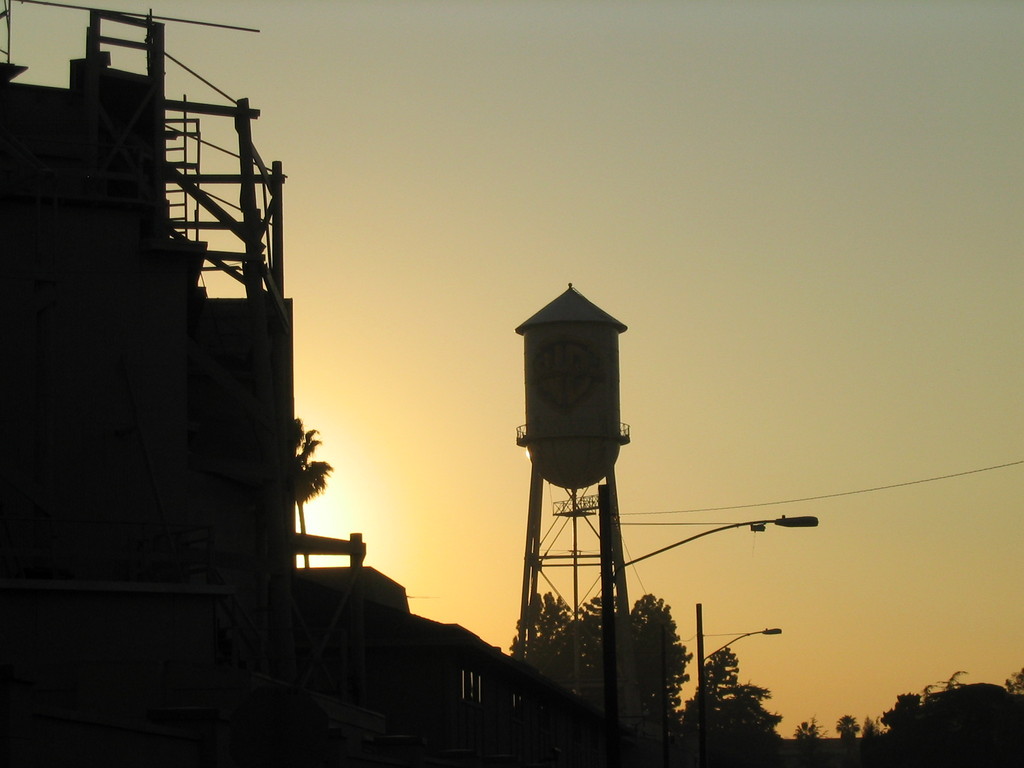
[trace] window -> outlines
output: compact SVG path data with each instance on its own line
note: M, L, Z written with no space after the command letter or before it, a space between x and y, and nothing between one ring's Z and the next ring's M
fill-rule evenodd
M482 702L482 683L480 675L473 670L463 669L461 673L462 695L463 700L479 703Z

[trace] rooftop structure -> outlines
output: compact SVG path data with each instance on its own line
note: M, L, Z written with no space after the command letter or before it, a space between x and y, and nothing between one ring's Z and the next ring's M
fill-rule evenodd
M525 767L590 733L596 716L585 704L455 625L439 625L410 615L403 587L363 565L365 547L359 533L344 540L295 533L291 301L285 295L281 163L265 163L252 140L257 111L243 98L202 102L166 97L165 67L177 63L164 49L165 27L151 16L91 10L85 57L71 62L67 88L31 84L23 67L0 62L0 324L5 358L0 377L0 766L157 766L481 766L489 755ZM516 728L495 729L506 702L480 698L481 682L524 702ZM296 570L299 553L343 555L347 568ZM114 66L123 50L141 53L141 70ZM393 733L389 719L419 733Z

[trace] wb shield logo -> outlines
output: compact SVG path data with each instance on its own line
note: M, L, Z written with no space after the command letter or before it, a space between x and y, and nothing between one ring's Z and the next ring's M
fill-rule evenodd
M602 381L599 358L582 342L566 341L553 342L541 348L536 354L533 361L533 382L542 398L551 405L563 410L570 410L587 398L596 384Z

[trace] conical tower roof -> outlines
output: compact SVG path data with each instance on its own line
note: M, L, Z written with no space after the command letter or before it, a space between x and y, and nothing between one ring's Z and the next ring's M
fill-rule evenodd
M523 335L528 328L538 325L556 323L603 323L612 325L621 333L627 330L626 326L586 298L570 284L567 290L515 329L516 333Z

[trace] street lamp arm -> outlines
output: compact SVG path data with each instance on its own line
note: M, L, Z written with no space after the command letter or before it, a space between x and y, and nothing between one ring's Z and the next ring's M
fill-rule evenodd
M765 628L767 629L744 633L739 635L714 651L705 655L705 660L709 659L716 654L724 650L739 640L753 635L760 634L770 635L781 634L782 630L778 628Z
M627 567L682 545L715 533L734 528L749 526L758 531L757 526L761 526L760 531L766 524L773 524L785 527L817 527L818 521L816 517L806 517L788 518L784 516L780 518L750 521L728 524L689 537L624 563L623 568Z
M707 677L704 662L740 639L757 634L774 635L783 633L780 628L767 628L763 630L744 633L732 639L726 644L709 654L704 654L704 642L702 606L699 602L696 606L697 630L697 672L698 684L697 690L698 728L698 768L707 768L707 707L706 703L707 695ZM810 518L800 523L796 523L796 527L817 525L816 518Z
M752 522L735 523L723 526L694 535L634 559L623 564L624 568L635 564L652 557L708 535L733 528L741 527L753 524L764 524L772 521L754 521Z

